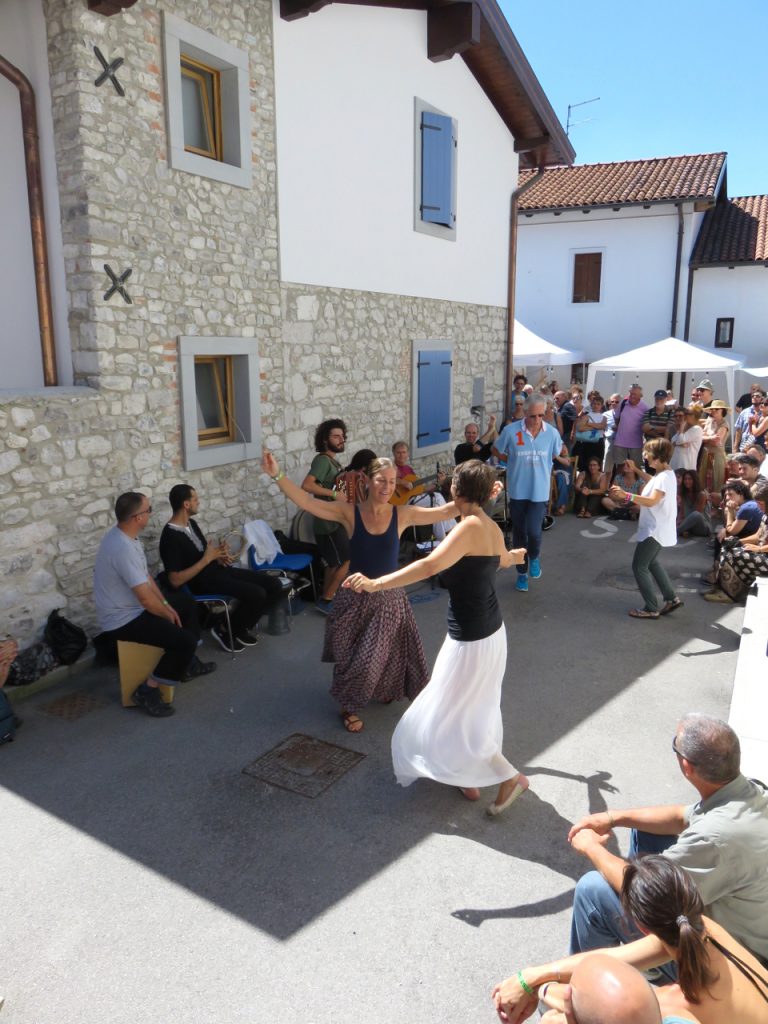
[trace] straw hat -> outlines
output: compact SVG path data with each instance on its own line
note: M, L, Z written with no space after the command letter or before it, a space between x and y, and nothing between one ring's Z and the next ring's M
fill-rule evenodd
M706 410L708 412L714 409L720 409L727 413L731 411L730 407L729 407L725 401L718 399L714 399L709 405Z

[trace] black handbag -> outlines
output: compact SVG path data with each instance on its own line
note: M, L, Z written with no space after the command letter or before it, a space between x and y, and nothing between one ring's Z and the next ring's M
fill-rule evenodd
M62 664L71 665L76 661L85 649L88 643L87 636L83 629L60 615L59 611L55 609L50 614L44 632L44 639L55 653Z

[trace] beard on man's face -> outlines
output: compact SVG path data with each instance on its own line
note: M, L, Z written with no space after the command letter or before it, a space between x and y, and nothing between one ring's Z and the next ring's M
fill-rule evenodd
M327 443L327 449L333 452L338 454L343 452L345 448L345 441L336 442L329 440Z

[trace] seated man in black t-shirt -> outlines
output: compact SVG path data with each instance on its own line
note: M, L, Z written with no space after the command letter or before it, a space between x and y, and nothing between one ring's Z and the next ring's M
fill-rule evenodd
M232 566L225 544L208 541L193 517L199 510L199 499L194 488L186 484L177 484L170 490L169 499L173 514L170 520L163 529L160 539L160 553L166 572L169 585L174 588L186 586L195 594L217 593L237 598L237 607L231 614L233 647L225 628L215 627L210 632L223 649L235 653L258 642L257 637L252 631L263 614L282 597L283 591L280 581L270 574Z
M454 453L454 462L458 465L470 459L479 459L485 462L491 455L491 445L498 435L496 428L496 416L490 415L488 422L488 430L480 437L478 424L472 422L467 424L464 429L464 435L465 441L456 446Z

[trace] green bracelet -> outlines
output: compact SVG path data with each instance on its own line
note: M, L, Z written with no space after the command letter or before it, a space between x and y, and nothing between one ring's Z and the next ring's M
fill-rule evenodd
M524 979L521 969L517 971L517 979L520 985L524 992L530 996L535 996L535 992L527 983Z

